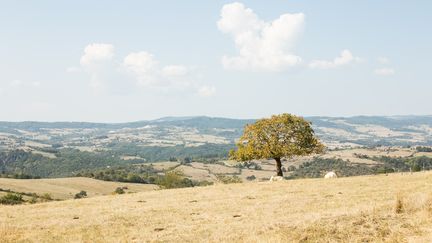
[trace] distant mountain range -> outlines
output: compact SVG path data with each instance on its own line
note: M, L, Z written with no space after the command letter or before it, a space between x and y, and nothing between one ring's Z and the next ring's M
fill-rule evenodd
M244 126L256 120L250 119L234 119L200 116L196 117L167 117L154 120L123 123L56 122L0 122L0 149L4 149L28 147L49 147L53 146L72 147L88 150L107 147L114 142L131 143L141 146L156 146L164 147L175 146L196 147L207 144L233 144L241 134ZM414 145L432 145L432 116L357 116L353 117L304 117L311 122L318 137L330 147L370 146L383 145L403 146Z

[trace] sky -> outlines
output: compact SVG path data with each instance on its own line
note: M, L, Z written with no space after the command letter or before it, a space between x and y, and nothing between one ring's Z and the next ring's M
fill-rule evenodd
M198 1L117 1L113 0L97 1L0 1L0 121L68 121L121 122L154 119L167 116L191 116L200 115L236 118L259 118L285 112L303 116L408 115L432 115L431 102L432 78L431 72L432 34L430 30L432 1L392 1L374 0L354 1L340 0L318 1Z

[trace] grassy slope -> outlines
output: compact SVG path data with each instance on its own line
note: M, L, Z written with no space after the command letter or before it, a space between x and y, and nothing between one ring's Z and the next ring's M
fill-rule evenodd
M150 185L130 183L110 182L80 177L74 177L72 178L40 179L12 179L0 178L0 188L5 189L9 189L16 192L36 193L40 195L47 193L51 194L52 197L56 199L69 199L74 197L74 195L82 190L86 191L88 196L90 197L98 195L109 195L118 187L128 186L127 192L139 192L153 190L158 187L154 185Z
M315 242L338 241L347 242L370 241L374 242L389 241L402 242L406 241L429 242L432 237L432 173L419 172L415 174L370 176L342 178L331 180L315 179L224 185L194 188L153 191L123 195L97 197L86 199L17 206L0 206L0 238L5 242L33 241L38 242L128 242L161 241L179 242L190 241L213 242L294 242L298 241ZM397 195L402 201L402 213L395 214L396 200Z

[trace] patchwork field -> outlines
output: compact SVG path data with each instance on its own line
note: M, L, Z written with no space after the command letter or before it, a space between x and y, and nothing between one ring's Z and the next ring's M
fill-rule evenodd
M406 175L397 174L343 178L330 180L314 179L222 185L194 188L151 191L131 194L103 196L85 199L16 206L0 206L0 239L4 242L259 242L430 242L432 235L432 173L420 172Z
M131 183L111 182L92 179L90 178L75 177L73 178L39 179L14 179L0 178L0 189L8 189L15 192L36 193L39 195L49 193L53 199L69 199L73 198L75 194L83 190L87 192L88 197L91 197L101 195L109 195L118 187L127 187L126 192L139 192L153 190L159 188L155 185L141 184Z

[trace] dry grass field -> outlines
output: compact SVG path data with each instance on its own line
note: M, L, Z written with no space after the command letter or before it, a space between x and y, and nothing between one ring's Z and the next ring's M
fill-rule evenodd
M399 174L331 179L309 179L274 182L246 183L193 188L152 191L131 194L102 196L85 199L16 206L0 206L0 238L4 243L11 242L432 242L432 173L419 172L412 174Z
M153 190L157 189L158 187L154 185L139 184L133 183L110 182L81 177L75 177L71 178L40 179L14 179L0 178L0 189L8 189L15 192L36 193L40 195L48 193L55 199L70 199L74 197L74 195L82 190L86 191L89 197L100 195L109 195L118 187L128 187L127 192L139 192Z

